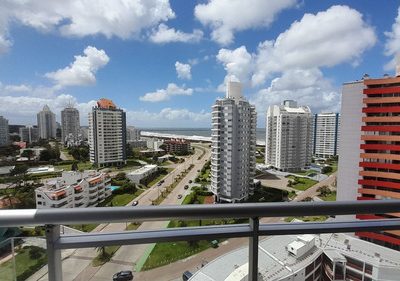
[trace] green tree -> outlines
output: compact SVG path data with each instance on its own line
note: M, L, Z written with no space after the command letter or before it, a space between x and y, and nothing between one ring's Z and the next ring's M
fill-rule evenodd
M324 175L325 174L332 172L332 170L333 170L331 166L326 166L322 168L321 171Z
M25 175L28 169L28 166L26 165L17 165L10 171L10 175L13 176L18 176Z
M79 167L78 169L78 165L77 162L73 162L71 166L71 170L74 171L78 171Z
M21 157L25 157L28 158L29 162L34 155L34 151L30 149L28 149L24 150L21 154Z

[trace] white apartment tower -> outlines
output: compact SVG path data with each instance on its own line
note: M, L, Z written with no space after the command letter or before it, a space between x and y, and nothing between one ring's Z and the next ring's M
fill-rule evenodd
M93 108L91 113L89 113L89 121L88 140L90 148L90 161L98 166L120 165L126 163L126 113L121 109L117 108L115 104L110 100L106 99L101 99L97 102L97 106Z
M269 106L266 116L266 149L265 164L282 171L298 171L305 168L310 165L312 158L312 115L309 106L297 106L297 102L292 100L285 100L282 105L275 105Z
M0 146L4 146L9 144L9 127L8 120L2 116L0 116Z
M39 130L37 127L31 126L24 126L26 127L19 128L19 134L21 141L32 143L33 142L37 142L39 138Z
M50 111L50 108L46 104L41 111L37 114L37 120L39 131L39 138L44 139L56 138L56 118L54 113Z
M340 115L337 113L321 113L314 115L314 130L313 153L316 157L327 158L338 155L339 130L340 122Z
M61 139L63 144L66 144L68 142L76 142L78 141L78 137L80 134L80 124L79 111L71 106L67 106L64 110L61 111Z
M241 83L231 81L227 83L226 97L222 99L218 99L212 107L212 137L211 170L211 190L216 197L216 201L233 202L237 202L247 199L252 192L253 180L255 175L256 127L256 114L255 107L245 100L241 93Z

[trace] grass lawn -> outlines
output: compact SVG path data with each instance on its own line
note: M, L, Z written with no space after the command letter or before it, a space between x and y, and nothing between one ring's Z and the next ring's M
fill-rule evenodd
M47 258L45 250L41 248L33 246L26 246L19 251L15 257L17 280L20 281L25 280L34 273L47 263ZM13 264L12 260L9 260L1 264L0 269L0 275L1 280L14 280L13 275ZM32 257L32 251L36 249L36 255Z
M284 219L286 222L290 222L294 219L298 219L303 221L306 222L313 222L324 221L329 217L327 216L307 216L305 217L288 217Z
M142 270L147 270L168 264L188 257L205 250L212 246L209 240L201 240L199 241L192 241L194 242L187 241L171 242L157 243L144 264ZM179 227L189 227L203 225L201 226L210 225L231 223L235 222L232 220L228 221L216 220L194 220L190 221L171 221L168 226L168 228Z
M265 163L265 159L262 157L257 157L256 159L256 163L263 164Z
M78 170L87 170L94 169L91 162L89 161L85 161L87 162L78 162ZM70 171L71 169L72 164L64 164L62 165L54 165L55 169L60 170Z
M195 242L183 241L175 242L157 243L156 245L143 266L142 270L147 270L171 263L175 261L180 260L202 251L210 247L210 242L204 240L199 241L193 241Z
M303 171L297 172L295 174L303 176L308 176L309 174L313 174L317 173L316 171L312 170L307 170Z
M138 223L134 222L135 223L131 223L127 225L126 230L130 231L132 230L136 230L141 224L142 223Z
M107 207L111 206L115 207L120 206L124 206L126 205L135 198L140 195L143 191L144 190L137 190L136 192L132 194L128 193L113 195L109 197L99 205L101 207Z
M298 190L303 191L307 190L309 188L317 183L317 181L306 178L302 178L298 177L297 176L298 182L297 184L293 184L291 187ZM292 181L296 177L292 176L287 177L290 178Z
M85 232L90 232L98 226L98 224L83 224L81 225L70 225L70 227L71 227L78 230Z
M100 252L98 255L98 256L95 257L92 262L92 266L97 267L102 265L111 260L112 257L115 253L120 247L121 246L106 246L104 247L105 252L104 255L101 256Z
M323 196L319 196L322 200L327 201L336 201L336 192L331 192L330 194L322 197Z

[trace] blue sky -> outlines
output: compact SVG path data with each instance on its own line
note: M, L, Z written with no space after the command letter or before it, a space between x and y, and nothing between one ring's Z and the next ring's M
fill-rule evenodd
M210 108L216 98L224 96L224 81L234 75L244 84L244 94L256 106L258 113L258 127L263 127L266 107L286 99L296 99L301 105L309 105L313 112L328 111L340 111L340 89L343 82L360 79L365 72L376 78L385 73L394 74L394 57L400 50L400 29L399 2L394 0L378 1L338 1L284 0L280 1L250 0L169 1L165 0L99 1L23 1L4 0L0 4L0 96L2 100L0 114L9 119L11 124L35 124L36 114L46 103L58 116L63 107L71 101L81 111L81 125L87 125L87 113L98 98L107 97L127 111L128 124L140 127L210 127Z

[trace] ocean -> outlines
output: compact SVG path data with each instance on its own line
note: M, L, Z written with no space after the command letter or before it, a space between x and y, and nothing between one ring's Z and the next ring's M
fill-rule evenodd
M173 134L189 136L197 136L210 137L211 135L211 129L209 128L139 128L143 131L154 132L158 133ZM265 128L257 128L257 132L256 133L258 142L259 141L265 142Z

